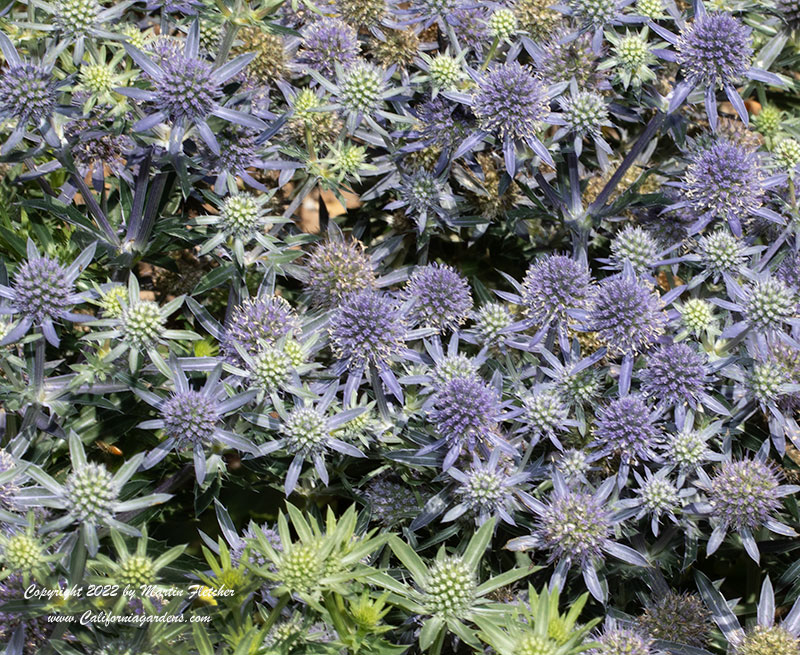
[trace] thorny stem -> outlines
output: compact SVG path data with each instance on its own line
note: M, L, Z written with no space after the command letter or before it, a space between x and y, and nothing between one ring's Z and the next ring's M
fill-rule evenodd
M649 122L618 168L607 183L593 203L587 208L587 214L594 215L598 213L604 206L610 196L616 188L623 177L660 128L666 118L666 114L659 111Z

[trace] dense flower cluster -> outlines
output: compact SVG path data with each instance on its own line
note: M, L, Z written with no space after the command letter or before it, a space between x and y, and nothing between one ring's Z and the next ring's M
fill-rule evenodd
M0 10L0 641L9 655L38 653L180 655L217 653L407 655L800 655L797 500L800 496L800 120L800 3L642 0L319 0L234 1L176 0L11 0ZM76 584L101 592L25 599L25 590L66 589Z

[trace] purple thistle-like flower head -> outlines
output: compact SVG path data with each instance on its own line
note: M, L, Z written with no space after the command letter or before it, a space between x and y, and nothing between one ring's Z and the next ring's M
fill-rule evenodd
M662 436L661 430L651 409L640 395L629 395L614 400L605 407L599 410L594 430L595 442L606 453L620 454L625 461L645 461L653 459L656 446Z
M683 180L683 196L690 209L698 215L708 215L712 217L722 217L735 221L737 225L742 219L752 214L762 206L765 192L763 168L756 153L736 143L721 139L706 147L700 149L694 154L686 168Z
M445 148L453 146L464 134L468 119L460 105L457 105L440 95L435 98L431 98L419 104L414 110L419 122L418 135L425 142Z
M361 243L355 240L332 240L317 244L307 260L305 268L306 272L305 286L311 295L312 301L315 305L328 306L339 304L346 295L371 289L376 285L372 264Z
M415 299L415 303L411 311L411 318L416 324L427 327L434 327L442 331L455 328L464 322L472 310L473 304L468 281L450 266L434 263L415 270L404 289L405 298Z
M261 347L260 342L273 343L282 337L297 332L299 325L295 312L286 300L278 296L249 299L234 309L221 337L221 345L222 351L227 360L233 363L243 363L237 349L237 345L251 355L255 355Z
M214 435L219 416L218 403L211 397L191 389L174 392L161 406L161 415L164 422L164 429L167 435L176 439L179 447L198 445L208 445L214 441Z
M734 530L754 530L764 524L782 504L776 492L779 485L778 474L770 464L756 459L745 459L740 461L729 461L721 464L711 479L711 483L708 493L708 500L712 508L712 517L728 525Z
M340 19L329 17L324 17L304 27L302 31L303 45L298 54L299 61L313 69L327 75L333 75L335 71L335 64L339 64L343 69L349 68L356 60L359 54L359 45L356 30Z
M480 127L487 132L498 135L503 141L520 139L526 141L535 139L542 126L542 122L550 113L547 89L540 77L530 67L514 62L496 66L479 80L477 90L473 97L473 110L479 122Z
M600 645L591 651L592 655L650 655L654 652L651 649L652 639L645 634L631 628L614 627L605 631L598 639Z
M50 116L56 104L58 92L58 83L54 78L49 70L40 65L28 62L9 65L0 76L0 114L15 118L21 123L31 121L38 122Z
M690 83L717 86L733 83L740 78L749 70L753 54L751 30L731 15L724 13L710 13L699 17L685 27L679 36L676 44L677 60Z
M775 274L775 277L786 284L800 290L800 252L795 251L789 254L781 263Z
M587 266L563 255L551 255L530 265L522 284L522 303L525 308L525 313L540 326L552 320L564 322L568 320L567 312L571 309L584 309L588 307L592 284L592 278Z
M751 326L760 331L768 332L780 330L784 323L796 316L798 312L798 299L796 291L777 278L771 277L757 282L748 289L745 304L745 311L746 319Z
M56 261L47 257L34 257L21 264L14 277L13 286L15 297L13 304L15 311L30 317L36 324L47 318L58 318L66 314L74 289L73 281L66 273L66 268Z
M443 385L434 396L434 408L431 414L437 433L448 441L471 444L477 444L495 425L498 408L498 400L495 391L476 375L464 378L455 378Z
M639 352L651 346L664 331L667 321L667 316L658 292L630 276L622 274L605 279L600 286L589 314L589 326L612 353L625 354Z
M795 29L800 28L800 1L796 0L776 0L776 7L790 28Z
M489 41L487 18L487 11L482 7L467 2L461 4L451 11L448 17L448 23L452 28L460 45L475 52L480 53Z
M156 103L159 109L165 111L173 122L185 119L191 121L206 117L211 111L222 92L221 84L212 77L212 64L197 58L190 58L179 53L162 61L163 75L154 80L154 92L157 96Z
M706 646L711 635L712 626L710 613L703 603L700 597L695 594L685 593L678 593L670 590L650 604L642 615L637 619L637 626L656 639L685 644L697 648L702 648Z
M604 507L602 501L591 494L580 491L569 491L553 496L544 513L539 519L539 523L534 533L541 545L550 552L550 560L563 560L568 558L581 564L602 557L602 548L610 536L612 523L610 514Z
M346 361L350 369L362 369L370 364L380 369L388 366L392 357L400 353L404 345L407 331L404 318L398 311L396 304L390 297L371 291L365 291L347 296L332 315L329 329L332 349L337 357Z
M709 377L705 357L685 343L676 343L660 347L649 355L646 368L641 372L642 387L644 392L660 401L669 404L680 404L687 403L694 407L709 384Z

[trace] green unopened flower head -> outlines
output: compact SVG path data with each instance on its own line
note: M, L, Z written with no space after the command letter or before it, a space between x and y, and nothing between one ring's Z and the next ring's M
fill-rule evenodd
M284 344L284 351L289 359L290 365L296 368L305 363L306 359L306 356L301 343L294 339L287 339Z
M56 5L55 19L65 32L72 34L82 34L95 24L97 17L100 12L101 8L97 0L57 0Z
M518 24L517 18L512 9L502 7L493 12L488 22L489 30L492 37L502 40L508 39L516 32Z
M44 548L41 542L36 538L25 533L13 534L8 538L3 549L3 564L10 569L16 571L31 571L41 564L44 559Z
M481 337L486 341L494 341L499 337L503 329L507 328L512 322L512 317L506 306L500 303L489 303L481 308L476 319L476 329Z
M786 369L778 365L773 361L766 361L754 365L752 373L749 378L749 386L753 394L758 401L765 404L775 400L782 394L782 386L791 381L787 378Z
M81 85L91 93L100 94L110 92L114 84L114 71L108 66L104 64L88 64L81 67L79 75Z
M635 7L637 13L648 18L655 19L663 15L663 7L662 0L637 0Z
M353 143L347 142L340 147L331 151L333 167L336 171L343 173L346 177L355 175L365 167L366 159L366 148Z
M469 377L477 373L477 367L471 359L461 354L446 356L442 361L438 363L433 373L434 379L437 385L442 385L453 379L461 377Z
M121 320L124 341L136 349L145 349L152 346L160 340L165 330L165 319L158 304L152 301L139 301L130 306L126 307L122 313Z
M647 62L650 56L650 52L647 40L637 33L633 33L621 38L615 49L619 61L622 66L629 70L634 71Z
M77 521L93 524L101 523L113 515L113 507L118 498L119 490L113 480L112 474L102 465L90 462L75 469L67 478L64 488L68 511Z
M300 544L292 545L294 546L282 553L277 569L277 574L282 583L290 589L303 593L310 593L314 591L324 571L324 565L320 558L318 548L315 544Z
M708 329L711 325L713 321L713 313L711 304L704 300L699 298L691 298L685 302L679 310L681 312L683 325L692 333L696 335Z
M288 378L292 364L290 356L281 348L274 346L266 346L253 358L254 362L251 372L251 379L255 386L266 391L271 391L280 387Z
M461 66L459 61L445 52L434 57L429 65L429 71L433 85L434 86L441 89L449 89L455 86L462 76Z
M471 606L475 598L477 586L474 575L459 557L451 557L445 559L437 560L430 568L424 589L427 609L434 614L457 618L463 616Z
M343 74L340 85L339 94L342 105L350 112L369 114L377 108L381 102L381 94L384 88L384 81L381 71L376 67L364 61L359 61Z
M144 32L137 26L131 23L127 23L118 31L126 37L128 43L140 50L144 50L146 47L147 40Z
M757 626L747 635L744 640L736 649L736 655L797 655L800 651L800 641L781 626L766 627L762 626Z
M767 104L762 107L760 112L752 118L753 124L756 130L765 136L773 136L779 131L783 118L783 111L774 105Z
M119 568L119 582L123 584L128 584L135 587L154 583L156 579L156 572L152 561L149 557L137 555L132 555L123 560Z
M678 504L679 500L678 493L673 484L666 479L654 477L644 483L641 490L642 505L650 512L655 513L673 510Z
M100 305L103 316L109 318L119 318L123 313L127 299L127 288L122 285L114 285L102 294L100 298Z
M264 224L264 218L261 205L253 195L245 192L232 195L225 199L220 209L220 225L224 231L232 236L244 239L249 238L262 229Z
M650 268L655 260L658 252L658 245L650 233L637 226L628 226L616 235L611 245L611 251L614 259L619 262L628 260L636 271L643 272Z
M668 448L671 460L680 466L686 468L693 468L700 464L705 458L708 451L707 443L697 431L688 429L690 430L682 430L673 434L670 438Z
M323 414L311 406L301 406L295 408L286 419L283 426L283 431L287 440L287 446L290 452L306 454L311 453L318 449L329 435L326 420Z
M532 633L523 636L519 639L514 649L514 655L557 655L559 652L559 647L557 643L547 637Z
M787 138L780 141L775 148L774 153L777 164L786 172L791 176L794 176L795 170L800 162L800 142L794 139Z

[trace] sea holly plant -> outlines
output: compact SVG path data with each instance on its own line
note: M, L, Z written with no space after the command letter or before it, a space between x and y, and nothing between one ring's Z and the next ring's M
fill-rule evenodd
M545 588L538 594L533 586L529 584L527 601L521 603L500 622L480 616L475 616L475 621L480 627L479 637L500 655L525 655L536 653L547 653L547 655L573 655L590 650L598 645L589 638L591 630L601 620L596 618L584 623L577 623L589 597L588 593L581 595L570 607L566 614L559 613L559 603L560 591L557 587L549 590Z
M407 542L395 535L388 540L392 551L411 576L412 585L402 583L385 572L371 573L370 580L390 591L389 601L422 618L422 626L418 640L420 650L438 655L442 650L447 634L451 633L468 644L475 646L479 643L474 629L469 624L478 620L478 616L494 616L497 608L487 595L535 572L536 568L532 566L513 568L480 583L480 564L495 527L495 519L491 518L478 529L469 541L461 554L449 554L444 546L440 548L432 563L428 566Z
M766 652L775 655L788 655L796 652L800 646L800 600L796 600L780 622L776 622L776 601L773 586L769 576L764 578L759 596L755 625L744 630L734 612L737 604L726 600L715 584L699 571L694 575L701 595L729 646L742 655L761 655Z
M144 453L139 453L129 459L112 474L105 465L88 461L83 444L77 433L72 432L69 437L71 468L63 482L59 482L38 466L29 465L25 473L38 485L22 488L17 497L17 501L21 506L53 508L64 515L47 520L42 527L43 534L55 531L62 531L77 524L85 546L91 555L95 555L99 548L98 530L105 528L113 528L126 535L140 536L140 530L116 518L122 513L135 512L163 503L171 498L171 494L157 493L131 498L125 491L125 486L137 472L145 457Z

